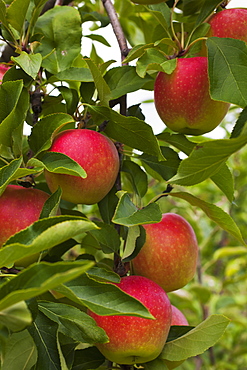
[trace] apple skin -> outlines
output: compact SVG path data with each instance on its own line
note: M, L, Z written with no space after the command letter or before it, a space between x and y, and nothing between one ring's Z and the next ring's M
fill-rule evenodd
M75 176L63 174L57 174L45 171L45 177L49 188L53 192L60 186L62 189L62 199L77 204L92 204L97 203L106 196L113 186L116 180L119 169L119 157L116 147L110 139L102 134L92 130L86 129L71 129L60 132L55 138L49 151L54 152L59 152L67 155L81 165L87 173L87 177L85 179Z
M138 276L126 276L121 279L120 283L114 284L122 290L142 302L149 310L156 320L148 319L132 316L100 316L88 310L89 315L94 318L98 326L104 329L109 338L109 343L104 343L96 344L97 347L106 358L110 361L120 364L132 365L136 363L144 363L153 360L159 355L163 348L167 338L171 322L171 304L166 294L161 287L152 281L144 277Z
M6 65L1 63L0 66L0 84L2 84L2 80L4 75L10 67L6 66Z
M209 37L213 36L223 38L232 38L241 40L247 43L247 8L233 8L231 9L226 9L212 15L207 22L211 25L209 32L207 36Z
M175 69L170 75L163 72L159 72L156 78L154 88L154 100L156 109L161 119L167 127L176 132L192 135L201 135L211 131L218 126L225 116L228 111L230 104L223 102L212 100L209 93L208 61L206 57L194 57L190 58L183 58L177 59L177 65Z
M167 292L173 291L183 287L193 278L196 270L198 254L198 246L196 236L190 224L182 216L172 213L166 213L162 215L162 219L159 223L143 225L146 231L146 240L142 248L136 257L132 261L133 272L137 275L145 276L158 284Z
M182 312L176 307L172 305L171 304L172 313L172 317L171 326L175 325L180 326L185 326L189 325L189 324L186 318ZM168 368L170 370L174 369L181 365L185 360L177 361L175 361L163 360Z
M0 197L0 222L1 226L0 231L0 247L13 235L29 226L34 222L38 220L44 204L50 195L38 189L30 188L26 188L16 185L8 185L3 193ZM25 267L37 260L39 253L38 254L23 258L15 263L16 266Z

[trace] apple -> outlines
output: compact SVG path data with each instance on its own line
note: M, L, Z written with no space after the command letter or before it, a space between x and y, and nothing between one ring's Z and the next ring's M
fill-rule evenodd
M118 364L132 365L136 363L144 363L155 359L161 352L166 341L170 327L171 321L171 304L164 290L154 282L144 277L138 276L126 276L121 279L120 283L116 284L120 289L143 303L155 318L155 320L131 316L100 316L88 310L89 315L94 318L98 326L104 329L109 338L109 342L96 344L97 347L108 360Z
M2 63L0 63L0 84L2 84L2 80L4 75L10 67L9 67Z
M29 226L34 222L38 220L44 204L50 195L38 189L32 188L26 188L16 185L8 185L3 193L0 197L0 222L1 226L0 231L0 247L13 235ZM24 258L16 262L16 266L20 266L24 267L37 260L39 254Z
M231 9L226 9L212 15L207 22L210 24L210 28L209 32L207 36L211 37L212 36L224 38L232 38L241 40L247 43L247 8L233 8Z
M136 4L147 5L156 4L168 1L166 0L132 0L130 1Z
M171 326L175 325L180 326L185 326L189 325L187 320L183 313L176 307L172 305L171 304L172 313L172 317ZM185 360L177 361L175 361L163 360L169 370L175 369L176 368L182 364Z
M223 102L212 100L209 93L208 61L206 57L193 57L189 58L178 58L176 68L170 75L163 72L159 72L156 78L154 88L154 100L156 109L161 119L167 127L176 132L192 135L200 135L212 131L223 119L228 111L230 104Z
M176 307L173 305L171 305L172 313L172 317L171 326L175 325L182 326L188 326L189 324L186 318L182 312Z
M62 199L74 203L89 204L93 204L98 202L106 196L113 186L116 180L120 165L118 152L114 144L109 138L98 132L87 129L70 129L61 132L56 136L49 151L62 153L67 155L81 165L87 173L87 177L85 178L64 174L51 173L45 170L45 177L49 188L53 192L60 186L62 190Z
M198 254L198 246L196 236L192 227L184 218L179 215L172 213L166 213L162 215L162 220L158 223L142 225L146 232L146 240L138 255L132 261L133 272L137 275L145 276L158 284L167 292L173 291L183 287L193 278L196 270Z

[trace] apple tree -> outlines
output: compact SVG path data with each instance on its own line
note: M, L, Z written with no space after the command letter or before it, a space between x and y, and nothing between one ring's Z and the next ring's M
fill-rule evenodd
M99 0L0 0L1 43L0 86L0 263L0 361L2 370L22 369L35 370L144 369L148 370L171 369L243 369L247 366L246 345L246 254L246 162L247 48L246 9L228 11L228 1L178 0L161 1ZM138 260L148 243L158 249L161 244L170 248L165 259L152 254L146 265L170 263L149 279L167 282L171 276L175 287L192 260L193 272L182 286L164 291L168 331L160 350L145 361L138 362L138 356L126 364L122 359L127 344L131 342L137 352L145 345L142 324L135 324L134 331L139 340L133 341L130 324L147 322L152 331L154 298L150 307L129 289L119 289L124 279L135 277L135 268L145 277L144 267L137 269ZM184 258L181 240L187 232L181 225L169 223L160 230L164 215L176 214L191 228L187 243L193 242L194 251ZM153 105L163 121L159 133L154 132L152 119L146 119L143 113L142 91L150 91ZM99 350L111 342L111 335L99 325L97 317L110 319L121 356ZM113 33L119 46L113 51L120 63L100 53L100 44L111 48L109 32ZM187 319L171 322L172 314L170 304L183 312ZM138 99L130 104L128 95L139 91ZM150 238L148 231L153 225L159 226ZM217 27L210 23L212 15L214 20L220 15ZM92 40L91 50L85 49L86 40ZM141 293L144 286L140 283L134 289ZM221 137L212 135L220 126ZM153 325L153 336L158 335L157 326ZM217 28L226 30L224 34L217 33ZM15 189L21 189L21 195L16 196ZM236 11L241 27L236 24Z

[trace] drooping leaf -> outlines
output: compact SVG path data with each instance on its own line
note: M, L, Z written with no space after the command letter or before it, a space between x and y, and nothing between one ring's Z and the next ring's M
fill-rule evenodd
M95 224L82 217L70 216L56 216L47 218L37 221L27 228L21 231L10 238L8 240L0 251L0 256L1 266L12 266L14 262L26 257L39 253L42 251L47 250L83 232L89 231L98 227Z
M246 244L237 225L230 215L221 209L213 204L204 201L196 197L189 193L181 192L175 193L170 193L171 196L177 197L185 200L194 206L201 208L206 215L215 222L222 228L232 235L244 245Z
M54 173L66 174L68 175L79 176L86 179L87 175L84 169L74 160L68 156L62 153L54 152L47 152L41 157L40 162L42 162L47 171Z
M12 57L12 60L23 69L24 73L25 72L34 79L35 79L40 69L42 61L42 57L41 54L38 53L34 54L27 54L27 53L23 51L18 57Z
M32 317L31 313L28 308L26 302L22 301L16 303L5 309L0 311L0 323L8 328L10 331L15 332L23 330L29 325L32 323Z
M109 87L103 77L99 69L94 62L90 59L86 59L86 61L94 79L95 86L98 92L99 98L102 105L108 106L109 101L111 98L111 92Z
M177 361L186 359L190 357L198 355L204 352L218 341L223 334L230 320L222 315L212 315L193 329L183 336L176 339L167 343L166 344L159 358L162 359L166 359L170 361Z
M75 356L73 365L72 370L86 370L97 369L105 362L105 358L101 353L96 347L91 347L87 348L78 350L75 351Z
M94 262L85 260L84 261L68 262L59 262L50 264L46 262L41 262L41 263L32 265L18 274L13 278L0 286L0 310L3 310L19 302L30 299L58 286L83 274L88 269L94 265Z
M60 186L45 202L40 215L39 219L46 218L54 216L56 216L58 211L62 192Z
M244 108L240 114L235 126L234 127L230 138L237 138L242 132L243 134L246 129L247 115L247 107L245 108Z
M132 185L134 192L139 195L138 196L142 197L146 194L148 186L147 181L148 181L147 176L147 175L141 168L141 167L134 162L129 160L126 160L122 162L121 171L125 172L128 176Z
M39 304L39 310L51 320L57 323L59 332L63 333L65 336L69 337L78 342L94 343L107 342L108 338L104 331L96 325L95 321L88 315L77 308L66 304L53 302L49 302L41 301Z
M17 172L22 162L22 158L21 157L11 161L8 165L4 166L0 169L0 195L3 193L6 187L11 180L14 179Z

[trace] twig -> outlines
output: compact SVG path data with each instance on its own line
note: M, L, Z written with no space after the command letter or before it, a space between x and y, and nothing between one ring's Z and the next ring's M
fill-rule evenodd
M121 52L122 62L128 54L129 50L128 48L126 39L120 23L116 12L111 0L102 0L102 2L106 11L108 15L114 32L118 42Z

